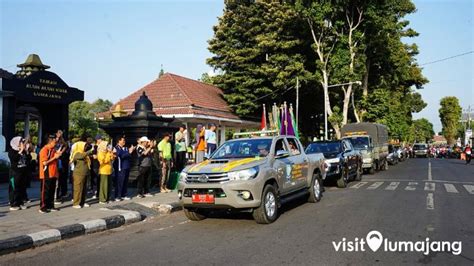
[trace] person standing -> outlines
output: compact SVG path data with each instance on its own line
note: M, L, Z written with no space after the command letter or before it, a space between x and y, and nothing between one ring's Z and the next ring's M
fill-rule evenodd
M98 197L99 196L100 184L100 174L99 172L100 164L98 160L98 147L103 140L102 141L102 136L99 134L95 136L95 144L93 144L93 151L90 158L91 160L91 173L90 171L91 176L90 189L93 194L92 198L94 199ZM96 189L94 192L94 185Z
M111 177L112 171L112 166L114 158L114 155L112 151L112 147L109 147L107 141L102 141L98 146L98 151L97 155L99 164L100 164L99 169L100 178L99 193L99 203L104 204L108 203L110 196Z
M204 161L205 152L206 148L205 135L205 127L200 124L198 124L196 130L195 136L196 144L195 149L196 153L195 160L196 163L199 163Z
M10 175L11 177L9 185L9 191L10 211L14 211L27 208L24 206L25 198L25 194L27 182L28 168L28 159L26 143L25 139L19 136L13 138L10 142L11 149L9 150L8 155L11 164Z
M126 141L124 136L118 138L117 144L114 151L115 151L117 159L116 167L115 171L116 175L115 190L115 201L130 200L130 197L127 196L128 191L127 190L129 176L131 164L131 155L135 149L135 145L128 148L126 146Z
M469 144L468 142L465 147L464 152L466 156L466 164L470 164L470 163L472 156L472 149Z
M179 131L175 133L175 148L176 154L175 163L176 169L179 173L180 172L184 169L186 162L186 154L187 150L186 141L186 137L185 133L186 127L184 124L179 127Z
M138 171L139 173L137 179L137 197L142 198L146 196L148 197L152 196L149 191L149 186L151 177L152 163L152 158L154 151L154 147L157 143L150 141L145 135L138 140L137 152L138 160Z
M85 203L87 191L87 176L91 166L91 162L89 156L93 153L93 149L91 145L81 141L76 143L72 152L72 163L74 164L73 179L73 187L74 185L73 194L73 208L77 208L79 209L83 207L89 207L89 204Z
M215 130L216 132L216 125L212 123L209 126L209 130L205 130L205 138L207 157L209 157L217 148L217 136Z
M63 198L67 196L68 189L67 185L68 179L68 170L69 172L68 165L69 157L67 153L68 148L68 144L65 140L63 136L63 132L59 129L56 134L56 139L57 143L55 147L57 151L62 151L62 155L58 160L58 168L59 176L57 181L56 192L55 196L56 196L55 204L62 204Z
M170 138L170 134L166 133L165 133L163 137L163 138L158 145L159 157L159 159L161 163L162 173L160 183L160 192L170 192L170 191L167 187L170 174L170 172L172 165L172 149L170 141L169 143Z
M56 150L55 147L57 143L56 136L54 135L49 135L48 138L47 143L41 150L39 156L39 177L41 180L41 192L40 213L46 213L52 211L56 211L60 210L54 207L54 196L57 179L59 177L58 166L58 160L62 154L62 150Z

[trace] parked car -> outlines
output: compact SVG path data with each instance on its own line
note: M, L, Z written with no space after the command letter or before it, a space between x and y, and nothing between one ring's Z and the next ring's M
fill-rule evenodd
M345 188L350 180L354 180L361 181L363 171L362 164L362 157L359 151L354 148L349 140L345 139L341 140L329 141L323 141L310 143L306 149L307 154L323 153L325 158L326 168L326 179L332 179L336 181L338 187Z
M277 218L279 213L279 207L284 203L297 197L307 197L309 202L319 202L322 195L322 182L326 175L324 165L324 157L322 153L306 154L299 140L293 136L271 136L269 137L254 137L235 139L226 142L215 151L209 159L201 163L189 166L182 171L178 187L178 195L185 214L191 220L198 221L206 218L210 212L219 209L251 212L256 222L266 224L274 222Z
M429 148L427 144L423 143L415 143L413 146L413 151L414 157L423 157L428 158L429 156Z

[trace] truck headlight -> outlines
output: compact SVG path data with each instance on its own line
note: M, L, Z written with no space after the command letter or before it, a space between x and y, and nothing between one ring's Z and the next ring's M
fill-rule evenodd
M258 167L254 167L252 168L251 168L239 171L229 172L228 174L229 180L248 180L252 179L256 177L258 173Z
M180 173L179 181L182 182L186 182L187 177L187 173L183 171L183 172Z

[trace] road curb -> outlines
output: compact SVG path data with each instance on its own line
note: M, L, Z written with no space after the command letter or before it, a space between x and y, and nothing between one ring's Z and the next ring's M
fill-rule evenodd
M97 219L70 225L63 226L55 229L51 229L6 239L0 241L0 256L11 253L17 252L55 242L80 236L93 233L120 227L125 225L141 221L145 218L138 212L134 211L123 211L123 213L101 219Z

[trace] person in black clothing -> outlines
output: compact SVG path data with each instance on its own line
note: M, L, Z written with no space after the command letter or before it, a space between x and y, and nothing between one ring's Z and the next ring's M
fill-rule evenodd
M96 187L96 191L93 197L94 199L99 197L100 187L99 189L100 183L100 177L99 172L100 164L98 160L98 147L99 145L102 141L102 136L98 134L95 138L96 143L93 146L93 151L91 157L91 176L90 191L91 189L93 193L93 189L94 183Z
M24 205L24 201L26 198L26 189L28 165L28 157L26 144L24 138L18 136L13 138L10 142L11 149L9 150L8 155L10 160L11 166L10 170L11 176L9 184L9 190L10 210L14 211L27 208Z
M149 188L152 170L152 161L154 150L155 145L156 147L156 141L150 141L146 136L139 138L137 149L138 160L139 174L137 178L137 197L142 198L146 196L152 196L149 191Z
M55 150L59 151L64 151L61 156L58 160L58 166L59 176L57 181L56 192L56 197L55 204L61 204L63 200L68 194L68 188L69 166L69 147L68 142L64 139L62 130L58 130L56 134L56 140L57 142Z

